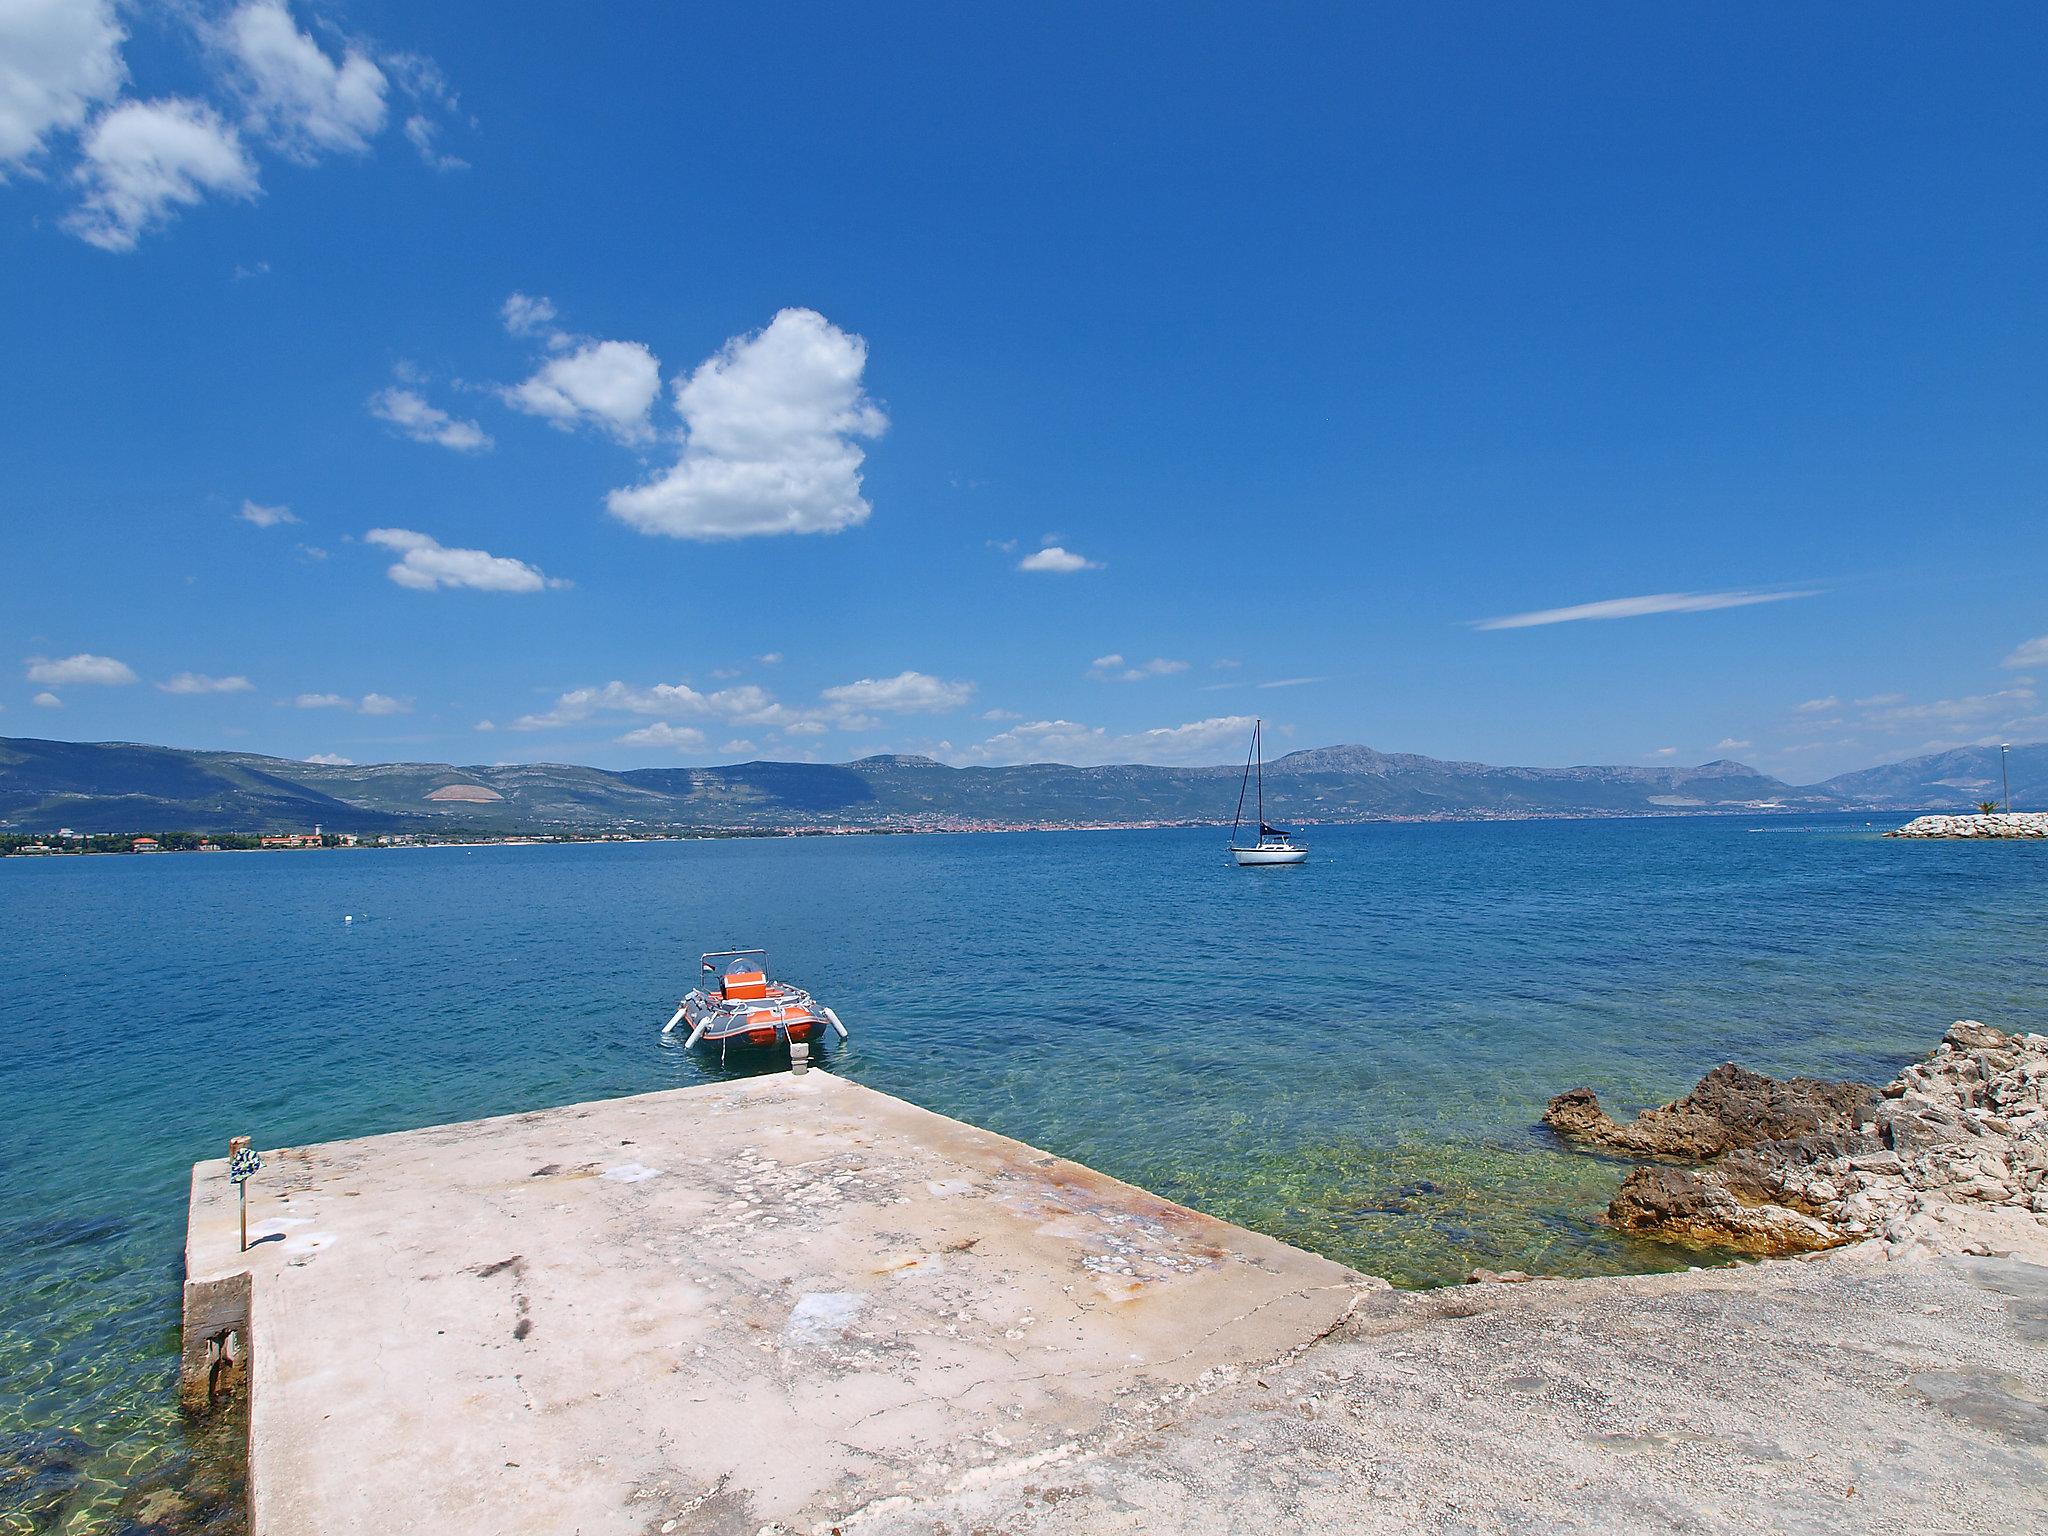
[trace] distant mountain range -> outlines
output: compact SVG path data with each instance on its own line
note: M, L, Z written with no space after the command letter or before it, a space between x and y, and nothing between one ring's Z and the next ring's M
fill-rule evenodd
M1235 800L1240 766L1195 767L1034 765L954 768L924 757L883 755L844 764L756 762L717 767L612 771L564 765L316 764L253 755L136 745L0 738L0 832L273 831L311 827L368 834L463 830L514 832L708 828L1081 826L1226 820ZM1489 766L1343 745L1293 752L1266 767L1269 819L1311 822L1840 810L1942 811L2001 796L1997 748L1960 748L1797 787L1726 759L1692 767L1593 766L1557 769ZM2048 744L2015 747L2010 763L2014 799L2024 806L2048 801Z

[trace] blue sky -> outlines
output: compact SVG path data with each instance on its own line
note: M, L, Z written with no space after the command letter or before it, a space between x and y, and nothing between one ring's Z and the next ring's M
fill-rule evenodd
M110 6L87 0L0 0L0 356L4 356L0 733L385 759L651 764L926 751L951 761L1230 761L1257 713L1281 748L1344 741L1500 763L1749 761L1799 782L1947 743L2048 737L2048 333L2047 24L2037 8L1251 7L420 7L393 3Z

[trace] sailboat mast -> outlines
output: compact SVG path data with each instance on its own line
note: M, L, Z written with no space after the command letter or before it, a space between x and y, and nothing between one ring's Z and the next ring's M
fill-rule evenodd
M1258 798L1258 810L1260 837L1264 838L1265 822L1263 812L1263 768L1262 745L1262 721L1255 720L1255 732L1254 749L1257 762Z
M1241 825L1242 806L1250 780L1253 753L1256 749L1256 732L1254 748L1248 751L1247 762L1241 780L1240 793L1233 819L1232 846L1236 845L1238 832Z

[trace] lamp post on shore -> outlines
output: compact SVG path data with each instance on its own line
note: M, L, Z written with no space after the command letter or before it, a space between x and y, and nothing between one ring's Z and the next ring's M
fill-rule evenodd
M2013 809L2010 797L2008 760L2010 749L2010 743L2001 743L2001 770L2006 813L2010 815Z

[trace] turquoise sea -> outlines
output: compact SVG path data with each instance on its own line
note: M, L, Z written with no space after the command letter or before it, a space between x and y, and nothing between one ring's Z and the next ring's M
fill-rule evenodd
M1622 1111L1672 1097L1717 1062L1882 1081L1964 1015L2007 1027L2048 1028L2048 848L2023 844L1903 843L1848 817L1358 826L1308 829L1314 860L1300 869L1236 870L1217 830L770 839L646 844L0 861L0 1531L238 1529L231 1460L187 1439L172 1403L186 1169L244 1131L271 1147L698 1082L725 1070L658 1034L703 949L766 944L778 971L833 1002L855 1033L830 1068L1412 1286L1454 1282L1475 1265L1567 1274L1672 1267L1701 1257L1617 1236L1597 1221L1623 1167L1559 1149L1536 1122L1550 1094L1586 1082Z

